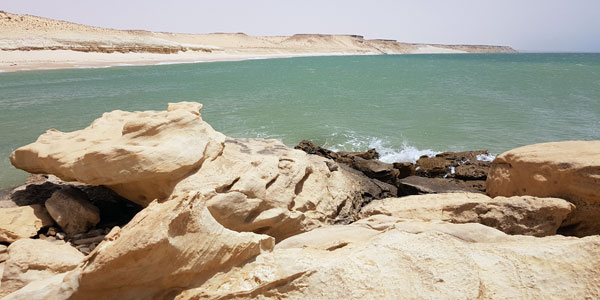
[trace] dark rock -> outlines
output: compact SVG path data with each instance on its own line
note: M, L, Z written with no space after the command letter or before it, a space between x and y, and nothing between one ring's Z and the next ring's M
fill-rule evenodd
M56 177L51 175L41 175L33 174L28 178L24 184L13 189L6 195L2 199L0 202L0 207L13 207L37 204L43 205L48 198L56 191L66 187L62 181Z
M432 178L437 177L442 177L447 174L451 173L451 167L453 166L453 162L446 159L442 157L426 157L420 158L417 162L417 166L416 175L426 177Z
M65 232L70 235L86 232L100 222L100 217L99 209L89 202L88 195L76 187L69 187L57 191L44 203L50 215L61 228Z
M310 141L306 140L302 140L298 145L293 148L300 150L301 150L309 154L317 155L323 157L331 159L335 161L338 161L340 157L337 153L332 151L315 145Z
M465 180L485 180L487 177L487 173L490 167L490 162L478 162L474 164L469 162L459 166L455 168L455 172L454 177Z
M294 148L304 151L309 154L317 155L331 159L338 163L342 163L361 172L368 177L391 185L396 186L399 179L407 177L414 174L414 165L410 163L404 163L390 164L382 162L378 160L379 156L375 149L371 149L365 152L335 152L315 145L311 142L307 140L303 140ZM331 171L337 170L330 162L328 166Z
M398 179L400 179L415 175L416 171L415 170L415 165L409 162L397 162L393 163L394 168L399 170L399 174Z
M459 192L465 192L482 193L482 192L466 184L462 181L454 179L442 178L431 178L416 176L411 176L406 178L399 180L398 187L398 192L400 196L420 194L438 193Z
M485 180L491 164L490 162L477 160L477 155L488 155L488 151L469 151L465 152L446 152L439 154L434 157L421 157L416 164L417 168L416 175L431 178L456 178L464 180Z
M368 160L357 156L353 158L351 166L355 169L360 171L368 177L371 178L376 179L389 184L395 185L397 179L400 173L400 171L394 168L392 164L388 164L377 160Z
M351 165L353 158L357 157L368 160L378 159L379 155L375 149L370 149L365 152L336 152L314 145L311 141L303 140L298 145L293 148L301 150L309 154L318 155L322 157L328 158L333 160L339 163L345 163Z
M108 188L101 186L93 186L84 184L77 182L65 182L52 175L45 175L33 174L27 179L25 184L11 190L5 197L0 200L0 208L5 207L15 207L27 205L38 204L42 205L51 197L53 193L59 190L71 187L76 187L86 194L90 202L100 210L100 215L101 221L95 226L100 227L105 227L122 226L126 224L132 219L134 215L142 209L140 206L118 195Z

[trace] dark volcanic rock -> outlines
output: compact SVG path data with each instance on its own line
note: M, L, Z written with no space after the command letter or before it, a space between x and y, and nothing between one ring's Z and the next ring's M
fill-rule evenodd
M98 224L100 220L99 209L90 203L89 198L86 193L75 187L70 187L56 191L46 202L45 205L50 215L61 228L65 232L70 235L86 232L91 228Z
M453 166L453 162L446 159L442 157L421 157L417 162L417 166L416 175L418 176L434 178L435 177L442 177L447 174L451 173L451 167Z
M481 191L476 189L471 186L466 184L462 181L454 179L438 178L431 178L416 176L411 176L400 180L399 179L398 190L399 195L409 195L422 194L437 193L460 192L466 192L481 193Z
M365 152L336 152L314 145L311 141L304 140L294 148L313 154L328 158L362 172L368 177L396 186L398 190L398 196L429 193L437 193L463 191L472 192L485 192L485 180L491 163L477 160L477 155L487 155L488 151L445 152L432 157L422 157L418 160L416 165L409 162L398 162L390 164L379 161L377 152L373 148Z
M13 189L4 196L0 202L0 208L5 207L13 207L37 204L44 204L47 199L55 192L61 188L65 187L64 182L60 181L57 177L50 175L44 175L32 174L26 181L24 184Z
M45 203L56 191L74 187L80 190L86 194L90 202L100 210L100 217L101 221L95 226L104 227L121 226L129 222L134 215L141 210L140 206L118 195L108 188L101 186L93 186L87 185L77 182L65 182L52 175L44 175L32 174L26 181L24 185L19 186L11 191L0 200L0 208L5 207L13 207L36 204L44 205Z
M456 178L466 180L486 180L491 163L486 161L481 161L477 159L477 155L488 155L488 151L468 151L466 152L446 152L439 154L434 157L422 157L417 162L417 168L416 175L420 176L433 178L437 177L450 178Z
M309 154L317 155L331 159L339 163L345 164L355 169L360 171L368 177L374 179L378 180L391 185L396 186L399 179L414 175L414 165L410 163L400 163L390 164L382 162L378 160L379 156L375 149L371 149L365 152L335 152L315 145L311 142L307 140L303 140L294 148L304 151Z
M379 155L375 149L370 149L365 152L336 152L314 145L311 141L303 140L298 145L293 148L301 150L309 154L318 155L323 157L328 158L340 163L344 163L350 165L355 157L357 157L368 160L378 159Z

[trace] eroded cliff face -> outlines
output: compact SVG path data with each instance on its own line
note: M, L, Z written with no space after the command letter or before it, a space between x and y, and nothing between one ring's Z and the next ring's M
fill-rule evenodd
M11 51L68 50L83 52L114 53L147 53L170 54L189 51L212 53L234 52L239 53L275 53L279 52L322 53L377 54L434 53L515 53L512 48L503 46L473 45L437 45L404 43L393 40L369 40L359 35L303 34L281 37L250 36L238 33L224 34L185 34L154 32L139 30L119 30L89 26L34 16L14 14L0 11L0 50Z
M145 207L124 227L114 227L82 261L79 252L66 244L64 253L76 252L79 260L58 269L48 259L34 259L39 276L29 281L27 270L20 272L13 262L1 282L19 283L19 291L14 284L5 299L337 299L408 299L423 298L466 299L592 299L600 298L600 235L579 238L554 235L558 227L581 207L562 199L527 196L491 198L481 194L459 193L398 197L396 188L330 159L292 149L275 140L229 138L214 130L200 116L201 103L184 102L169 104L167 111L129 112L118 111L105 114L88 128L70 133L49 131L33 143L16 150L10 158L14 165L33 173L52 173L64 179L105 186ZM582 191L594 190L598 185L592 179ZM23 257L9 252L7 263ZM547 177L556 172L549 168Z

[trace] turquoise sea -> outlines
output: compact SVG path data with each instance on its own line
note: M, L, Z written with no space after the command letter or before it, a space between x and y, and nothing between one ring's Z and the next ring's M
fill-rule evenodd
M410 55L315 57L167 65L36 71L0 73L0 189L21 184L28 175L11 167L8 156L14 149L32 142L48 128L70 131L85 127L104 112L114 110L165 110L168 102L196 101L204 104L203 117L216 129L229 136L276 138L291 146L305 138L332 149L349 151L376 148L383 156L384 162L413 160L419 156L435 152L486 149L496 154L523 145L548 141L600 139L600 54L463 54L459 55Z

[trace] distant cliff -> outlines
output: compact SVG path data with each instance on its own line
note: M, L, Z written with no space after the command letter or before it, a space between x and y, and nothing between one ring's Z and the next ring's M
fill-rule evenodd
M251 36L241 33L185 34L143 31L144 30L118 30L84 25L40 17L0 12L0 50L9 51L62 50L105 53L161 53L166 54L190 51L247 54L289 53L296 54L306 53L387 54L426 53L515 53L515 49L505 46L471 45L449 45L404 43L393 40L369 40L359 35L299 34L291 36Z

